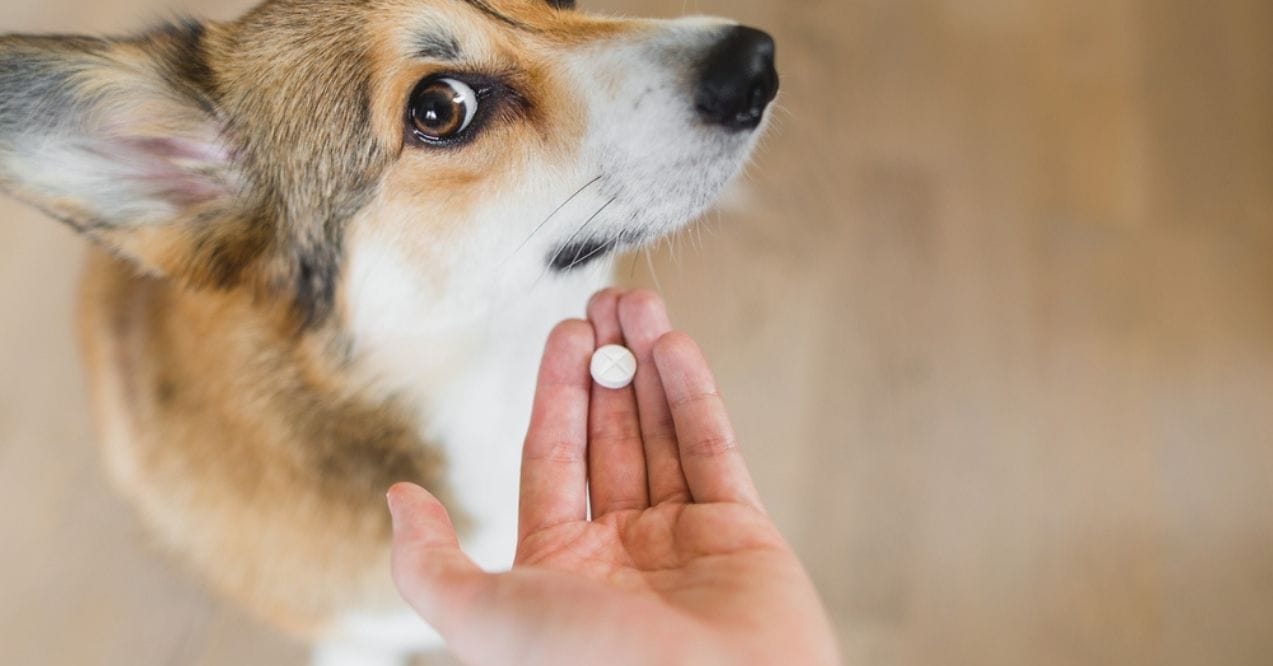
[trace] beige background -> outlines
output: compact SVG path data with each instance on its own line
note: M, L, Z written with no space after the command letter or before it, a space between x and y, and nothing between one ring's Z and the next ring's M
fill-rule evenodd
M654 262L680 325L700 337L719 371L765 496L818 579L852 664L1268 664L1273 650L1273 4L1265 0L712 0L607 0L589 5L636 14L720 13L766 27L778 36L785 89L775 129L734 204ZM70 301L81 243L66 230L9 202L0 203L0 628L0 664L298 664L305 653L208 597L148 548L135 520L105 486L93 446L71 336ZM119 31L168 14L162 0L6 0L0 30ZM246 3L185 0L190 12L229 18ZM632 279L652 281L640 261Z

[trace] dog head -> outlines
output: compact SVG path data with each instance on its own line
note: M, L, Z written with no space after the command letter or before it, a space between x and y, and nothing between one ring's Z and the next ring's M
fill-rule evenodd
M772 40L764 33L716 19L634 20L588 16L561 0L270 0L233 23L180 23L125 40L13 36L0 39L0 186L151 272L199 287L250 288L289 305L301 322L313 325L329 320L342 294L391 279L423 301L460 290L476 302L525 288L540 278L563 279L602 257L664 236L703 212L747 160L778 85Z

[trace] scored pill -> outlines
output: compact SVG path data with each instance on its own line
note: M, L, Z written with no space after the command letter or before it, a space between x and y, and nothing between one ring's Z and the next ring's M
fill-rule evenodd
M627 348L617 345L606 345L595 351L591 363L591 375L598 385L610 389L622 389L631 384L636 373L637 363L635 356Z

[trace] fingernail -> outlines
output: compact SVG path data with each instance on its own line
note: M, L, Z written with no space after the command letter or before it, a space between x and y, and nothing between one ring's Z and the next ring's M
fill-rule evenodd
M396 523L398 510L397 501L397 493L395 492L396 486L392 486L386 493L386 500L389 511Z

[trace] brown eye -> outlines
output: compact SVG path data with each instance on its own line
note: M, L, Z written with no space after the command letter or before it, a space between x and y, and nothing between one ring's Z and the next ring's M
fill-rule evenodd
M462 82L448 77L426 82L418 87L411 97L409 111L414 131L422 138L428 141L443 141L455 137L469 127L478 110L478 99L474 89Z

